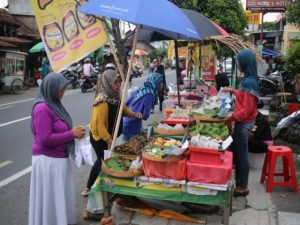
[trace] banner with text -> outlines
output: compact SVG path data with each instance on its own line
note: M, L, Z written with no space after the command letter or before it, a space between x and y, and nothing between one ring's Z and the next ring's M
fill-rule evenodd
M107 41L107 36L104 30L102 22L93 16L87 15L76 10L79 5L85 3L85 0L80 0L76 2L73 0L32 0L32 4L34 12L41 36L53 71L58 72L66 68L72 64L78 61L105 44Z
M206 46L201 46L201 58L202 78L205 80L213 80L215 79L216 69L216 56L214 51L211 45L204 45Z
M292 0L246 0L246 10L248 10L254 12L284 12L290 3L292 3Z
M258 13L246 12L246 16L247 18L248 24L259 24L261 23L260 19L261 21L261 13Z

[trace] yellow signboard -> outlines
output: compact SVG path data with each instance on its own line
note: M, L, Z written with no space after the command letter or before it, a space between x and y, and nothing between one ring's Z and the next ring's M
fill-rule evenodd
M258 13L246 12L246 16L247 18L248 24L260 24L261 22L261 13Z
M174 59L175 55L175 45L174 41L170 40L172 41L169 41L168 55L168 59ZM178 56L181 57L187 57L187 47L179 47L178 50Z
M39 30L53 71L58 72L64 69L86 56L91 52L96 50L107 42L107 36L104 30L102 22L101 22L93 16L88 16L76 10L79 5L84 3L84 0L80 0L76 2L73 0L32 0L32 4Z

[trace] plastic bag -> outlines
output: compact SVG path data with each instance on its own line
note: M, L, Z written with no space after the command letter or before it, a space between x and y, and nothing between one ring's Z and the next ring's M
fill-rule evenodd
M75 139L75 153L73 158L75 163L77 167L80 167L82 163L83 160L82 155L80 148L80 144L79 139Z
M110 150L104 150L104 160L105 160L112 157L112 151Z
M75 163L79 168L81 164L89 165L93 166L94 163L93 160L92 146L89 139L90 139L89 136L81 139L76 139L75 142ZM79 159L81 158L81 160ZM76 160L77 158L77 162ZM80 156L81 154L81 157Z

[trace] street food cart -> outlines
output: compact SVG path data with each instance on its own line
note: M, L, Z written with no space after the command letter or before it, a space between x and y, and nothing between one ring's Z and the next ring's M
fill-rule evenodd
M0 82L2 83L1 87L2 91L3 89L10 91L15 94L19 94L22 91L23 87L23 82L25 73L25 69L26 57L27 53L15 51L5 50L0 50Z

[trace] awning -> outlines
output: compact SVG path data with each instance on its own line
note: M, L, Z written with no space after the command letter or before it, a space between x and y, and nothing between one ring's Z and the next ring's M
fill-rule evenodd
M8 42L0 40L0 47L18 47L18 46Z
M275 57L279 57L283 54L280 53L269 49L263 48L262 51L262 55L267 56Z

